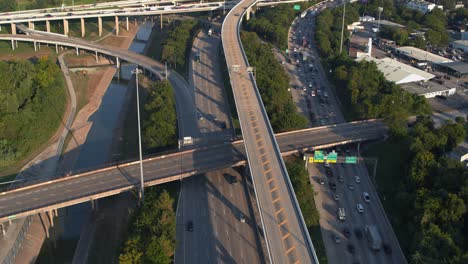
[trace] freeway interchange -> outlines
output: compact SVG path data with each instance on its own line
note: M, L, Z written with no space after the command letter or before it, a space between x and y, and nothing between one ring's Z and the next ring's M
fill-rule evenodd
M243 16L256 1L243 1L233 7L223 23L222 38L242 130L245 142L236 142L190 150L161 157L151 158L145 161L145 185L149 186L183 178L197 174L241 164L247 159L256 192L261 221L265 236L268 260L273 263L318 263L317 258L285 168L281 155L309 149L330 147L336 145L378 138L385 134L387 128L379 121L348 123L282 134L275 139L253 77L239 39L239 26ZM112 195L135 188L138 184L138 166L135 162L37 185L0 194L0 221L22 217L33 213L42 212ZM34 41L81 47L90 50L97 49L96 45L70 38L50 36L21 36L9 35L1 38ZM144 58L135 59L135 55L105 47L100 47L100 52L136 63L150 70L161 78L162 66ZM134 16L142 12L159 10L143 10L139 9L130 10ZM120 9L108 15L122 15ZM338 116L335 123L343 123ZM323 75L321 81L327 81ZM96 16L87 12L85 15Z

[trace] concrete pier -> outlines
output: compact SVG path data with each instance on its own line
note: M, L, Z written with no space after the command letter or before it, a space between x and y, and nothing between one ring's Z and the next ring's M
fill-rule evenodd
M28 24L28 28L32 30L35 30L35 26L34 22L29 21Z
M115 35L118 36L119 34L119 20L118 16L115 16Z
M16 33L17 35L16 24L12 23L11 23L11 34L15 35Z
M84 18L82 18L80 19L81 25L81 35L83 39L85 36L85 23Z
M69 26L68 21L67 19L63 19L63 24L64 32L63 34L67 36L68 36L69 30Z
M100 38L102 35L102 17L98 17L98 34Z
M50 21L48 20L46 20L46 31L49 32L50 32Z

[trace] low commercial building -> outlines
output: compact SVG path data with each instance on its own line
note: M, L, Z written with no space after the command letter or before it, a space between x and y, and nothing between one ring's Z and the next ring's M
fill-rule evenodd
M427 62L431 64L436 64L452 62L454 61L444 57L410 46L403 46L401 47L395 49L395 50L398 56L399 55L405 57L411 60L415 63L420 62Z
M452 43L452 47L456 49L460 49L464 51L466 53L468 53L468 40L458 40L453 42Z
M432 67L440 71L451 75L460 78L464 77L468 77L468 63L466 63L458 61L459 62L455 62L445 63L436 64Z
M355 35L352 35L350 39L349 50L349 56L353 58L360 58L366 56L371 56L372 48L372 38L366 38Z
M401 85L402 88L411 93L423 96L426 98L433 98L437 96L445 96L445 97L453 95L457 92L455 87L449 87L430 81L429 82L422 83L424 82L408 83Z
M443 9L443 6L439 6L433 3L428 2L424 1L411 1L406 4L406 6L407 8L420 11L420 12L425 13L431 12L434 8L438 8Z
M436 76L416 68L397 61L393 59L388 58L378 59L368 56L356 59L359 61L363 60L375 62L378 68L383 74L388 81L394 82L397 84L401 84L415 82L426 82Z

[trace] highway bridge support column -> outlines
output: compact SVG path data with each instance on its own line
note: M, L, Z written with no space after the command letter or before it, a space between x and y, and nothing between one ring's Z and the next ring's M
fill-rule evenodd
M58 44L55 44L56 53L58 53Z
M91 203L92 211L94 211L98 209L98 201L96 200L91 200Z
M116 57L116 65L117 69L120 69L120 62L119 57Z
M36 41L33 42L35 53L37 50Z
M50 21L48 20L46 20L46 31L49 32L50 32Z
M130 18L126 17L126 30L129 31L129 19Z
M68 21L67 19L63 19L63 25L64 31L64 35L68 36L69 30L69 26Z
M35 30L35 26L34 22L28 22L28 28L32 30Z
M15 40L11 40L12 50L15 50Z
M98 17L98 34L100 38L102 35L102 17Z
M99 59L97 50L95 50L95 54L96 62L99 62Z
M79 53L79 49L80 48L76 47L76 54L78 57Z
M84 18L80 18L81 24L81 35L83 39L85 36L85 23Z
M11 24L11 34L15 35L17 33L16 30L16 24L12 23Z
M119 34L119 20L118 16L115 16L115 35L118 36Z
M50 223L51 227L55 226L54 225L54 213L51 209L51 211L47 211L47 213Z
M6 230L3 223L0 223L0 228L2 232L3 236L7 235L6 234Z

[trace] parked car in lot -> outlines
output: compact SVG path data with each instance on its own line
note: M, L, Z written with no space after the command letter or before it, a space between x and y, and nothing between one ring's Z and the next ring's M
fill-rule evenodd
M342 175L340 175L338 179L340 183L341 182L344 182L344 176Z
M334 234L333 237L334 242L337 244L341 243L341 239L339 235L338 234Z
M354 190L354 185L352 184L348 184L348 188L351 190Z
M332 182L329 182L329 186L331 190L335 191L336 189L336 183Z
M339 195L338 194L334 194L333 197L335 201L338 201L339 199Z
M325 182L323 178L320 178L319 181L320 184L323 185L325 184Z

